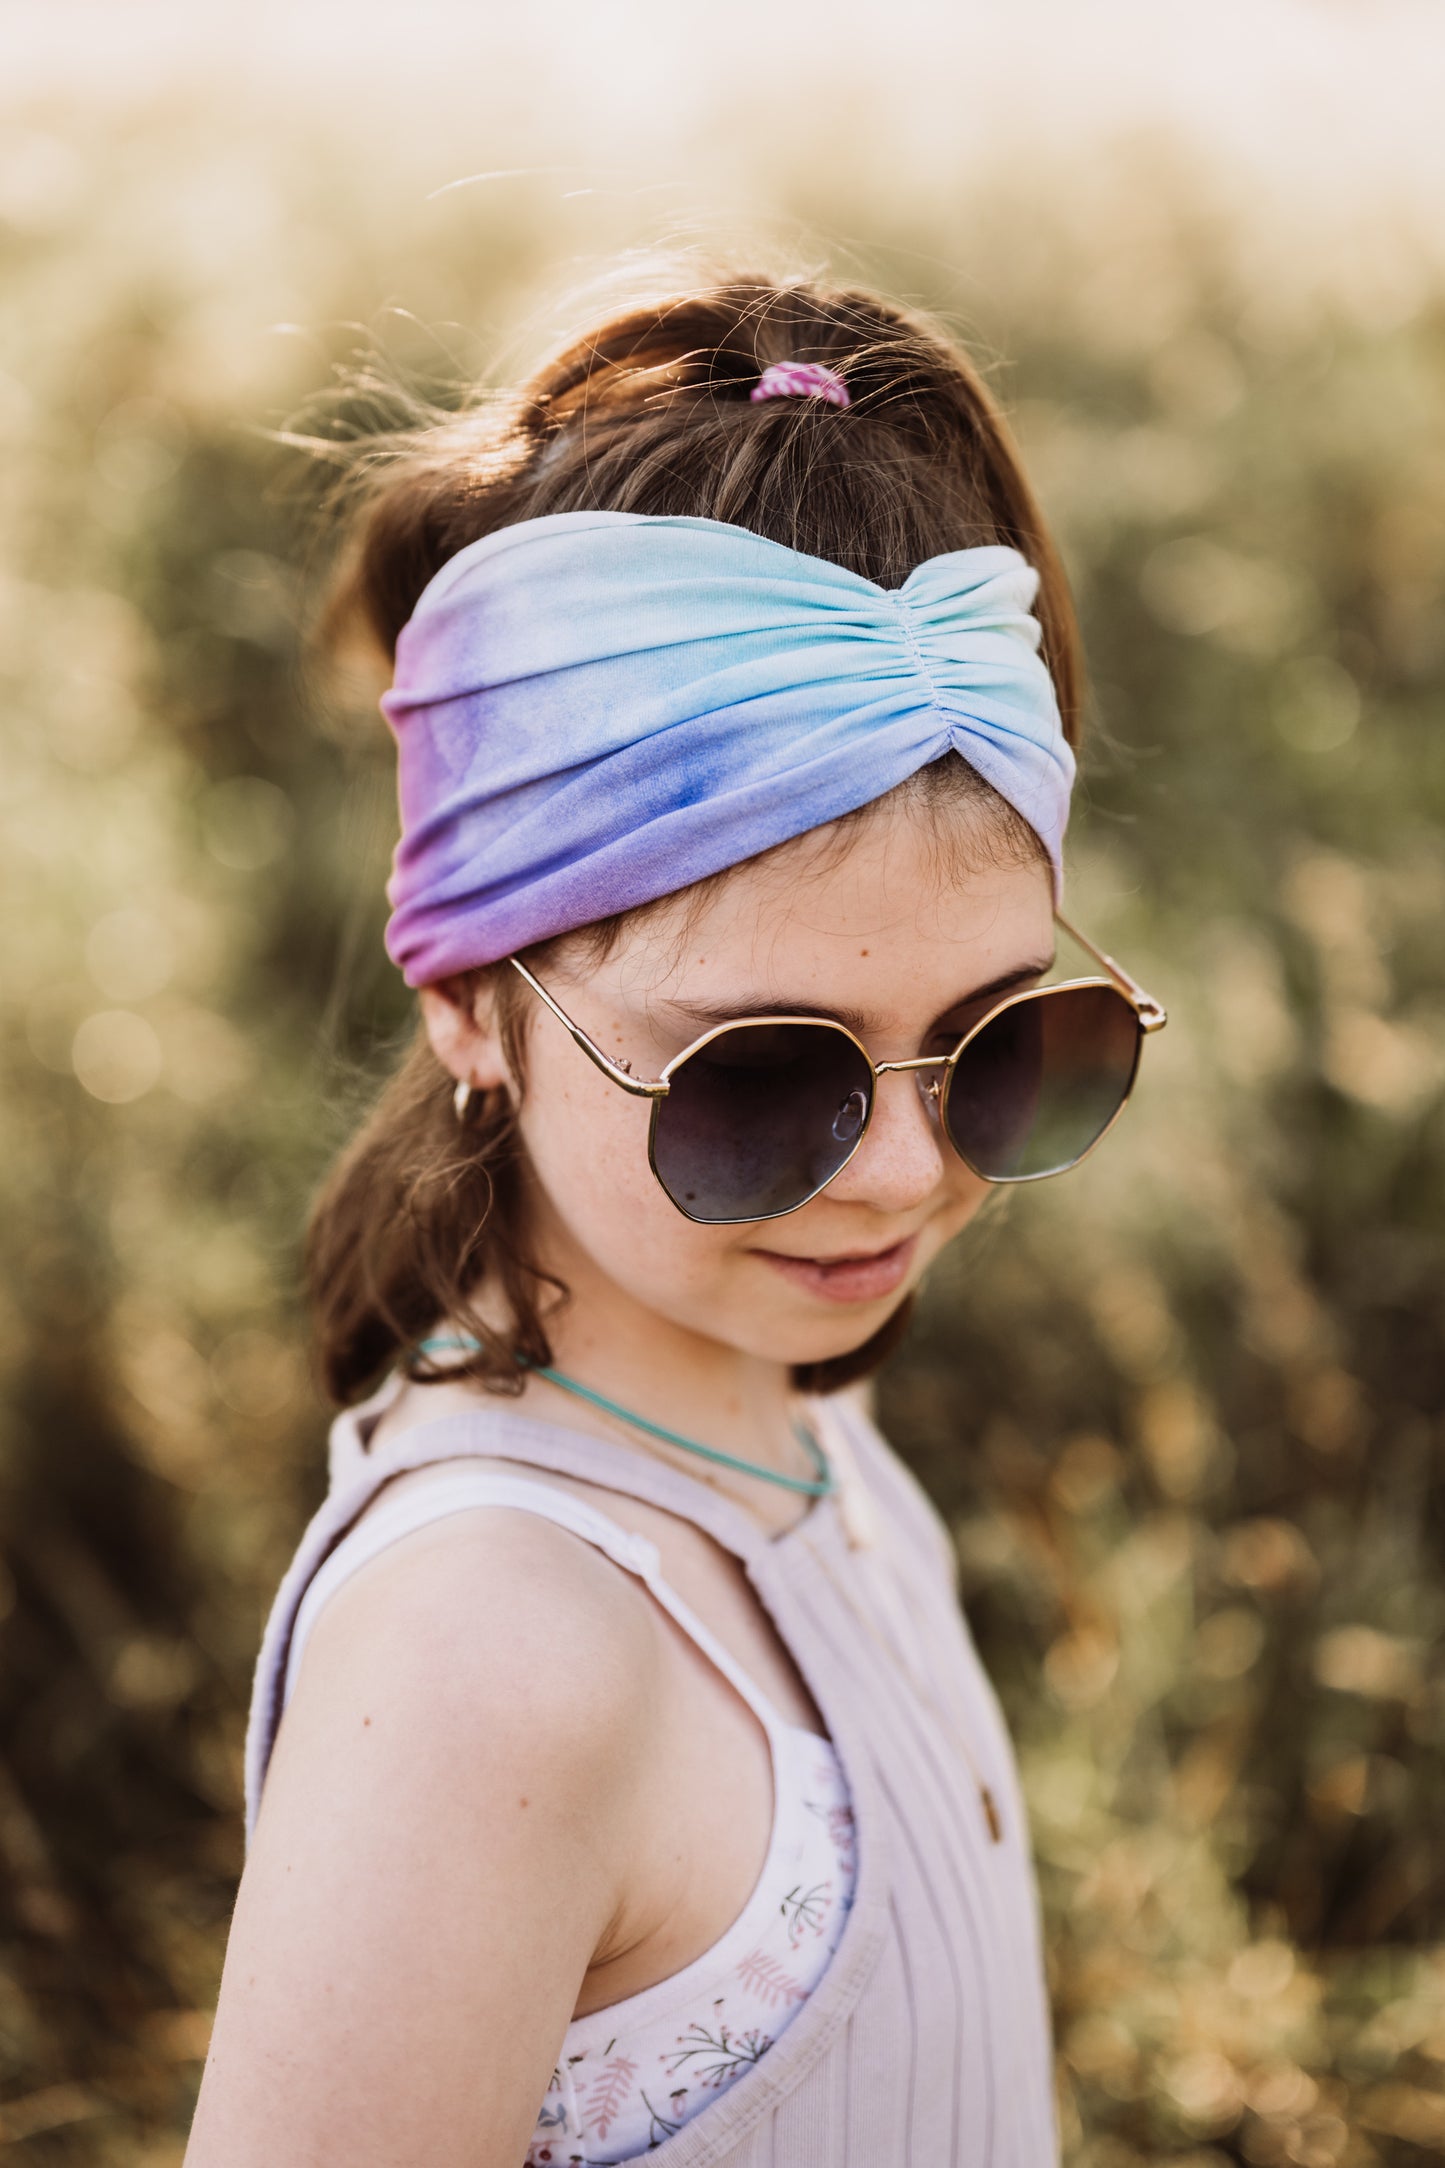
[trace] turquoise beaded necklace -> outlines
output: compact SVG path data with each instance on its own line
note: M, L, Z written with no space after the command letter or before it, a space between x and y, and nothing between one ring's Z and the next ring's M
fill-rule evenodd
M814 1479L794 1477L686 1437L653 1422L547 1365L530 1365L537 1376L649 1436L738 1473L747 1474L809 1497L828 1497L838 1491L837 1479L820 1444L804 1425L794 1422L794 1434L808 1453L818 1474ZM425 1354L452 1350L478 1352L482 1344L469 1334L433 1336L418 1343L417 1352Z

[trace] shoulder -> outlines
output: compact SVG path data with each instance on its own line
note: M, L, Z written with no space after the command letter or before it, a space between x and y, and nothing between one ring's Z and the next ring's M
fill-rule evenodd
M455 1901L461 1864L483 1854L511 1877L513 1897L553 1876L570 1885L595 1946L630 1900L662 1728L657 1721L666 1657L650 1600L634 1580L583 1540L530 1512L485 1505L449 1514L396 1538L333 1590L315 1621L273 1748L253 1837L252 1854L309 1851L315 1818L325 1821L333 1871L361 1891L384 1870L396 1901L424 1913Z
M357 1567L330 1595L315 1621L288 1714L338 1700L387 1696L395 1723L414 1729L433 1719L444 1722L451 1742L494 1748L501 1740L526 1760L546 1758L546 1739L563 1727L572 1751L605 1756L645 1722L648 1700L659 1679L660 1647L653 1607L636 1581L583 1538L535 1513L492 1502L447 1512L395 1538ZM426 1480L428 1470L390 1486L379 1505Z

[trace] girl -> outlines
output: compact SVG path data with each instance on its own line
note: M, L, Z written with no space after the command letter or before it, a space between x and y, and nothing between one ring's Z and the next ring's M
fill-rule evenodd
M966 357L933 329L866 293L746 279L678 296L587 330L512 397L437 423L374 469L342 595L395 660L384 708L399 744L401 818L387 948L420 998L417 1042L315 1206L308 1253L322 1365L335 1399L330 1488L277 1595L258 1665L247 1759L249 1844L189 2168L522 2168L654 2158L674 2168L1040 2166L1056 2156L1040 1940L1022 1804L1002 1723L959 1614L945 1528L851 1391L897 1342L919 1283L991 1192L1074 1166L1120 1114L1160 1008L1116 965L1050 986L1078 711L1079 656L1063 575L1002 423Z

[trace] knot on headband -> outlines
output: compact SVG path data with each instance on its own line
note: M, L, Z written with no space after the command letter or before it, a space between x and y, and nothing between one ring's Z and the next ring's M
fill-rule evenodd
M750 394L751 403L759 403L778 397L817 397L844 409L852 403L845 381L837 372L820 363L788 361L770 364L764 369L758 383Z
M586 511L519 522L467 546L432 579L398 640L395 682L381 704L398 741L401 832L389 885L388 951L413 987L500 959L533 943L676 891L871 802L953 749L1022 814L1046 844L1061 901L1062 845L1075 769L1032 613L1039 577L1015 549L993 545L930 558L895 590L725 522Z

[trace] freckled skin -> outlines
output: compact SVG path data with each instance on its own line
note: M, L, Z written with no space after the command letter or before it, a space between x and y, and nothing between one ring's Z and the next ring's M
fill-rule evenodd
M870 1338L984 1204L990 1189L951 1150L910 1076L883 1078L871 1126L855 1157L823 1193L797 1212L770 1222L715 1228L688 1222L657 1185L647 1162L648 1106L611 1085L538 1003L527 1021L527 1078L519 1122L532 1173L528 1203L535 1254L573 1290L553 1335L557 1363L600 1390L757 1459L760 1436L792 1461L784 1405L789 1366L838 1356ZM702 1028L670 1003L746 1008L761 1004L861 1012L864 1042L876 1061L945 1050L978 1015L959 1008L975 988L1054 950L1049 871L1040 863L952 875L928 818L887 803L839 851L825 829L737 870L687 923L679 906L630 929L600 968L564 952L547 967L545 983L576 1021L638 1076L654 1077ZM825 1259L876 1254L912 1237L915 1245L903 1280L878 1301L828 1303L768 1263L766 1253ZM438 1055L457 1077L516 1090L486 1006L468 1015L443 988L422 989L423 1009Z

